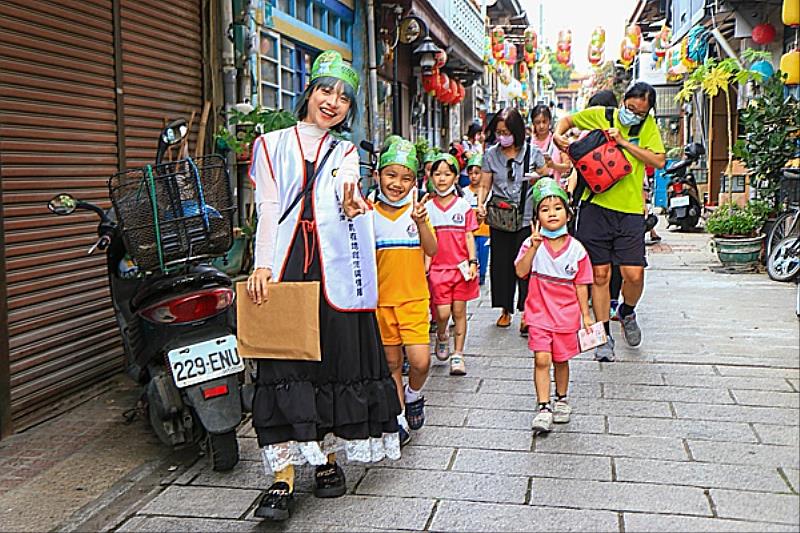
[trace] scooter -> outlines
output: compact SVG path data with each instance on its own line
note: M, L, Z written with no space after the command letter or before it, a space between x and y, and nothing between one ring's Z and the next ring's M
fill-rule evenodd
M668 227L673 225L679 227L681 231L687 231L697 226L702 212L702 206L696 181L692 173L687 173L687 169L706 153L704 147L698 143L689 143L684 149L684 156L682 160L674 164L664 172L671 177L667 190L668 200L668 210L667 217Z
M118 213L113 207L108 210L65 194L59 194L48 203L49 210L58 215L69 215L80 209L96 213L100 220L97 228L98 240L89 250L89 254L99 250L105 252L111 299L122 339L127 373L143 386L142 405L146 409L150 424L161 441L175 449L206 441L213 469L219 471L231 470L239 461L239 452L236 431L243 414L239 379L245 365L238 354L235 332L234 293L231 279L208 263L209 258L189 260L171 265L169 269L141 272L132 260L126 245L124 222L118 225ZM169 123L160 134L155 169L170 168L171 163L161 165L161 160L168 147L179 143L188 133L187 121L180 119Z

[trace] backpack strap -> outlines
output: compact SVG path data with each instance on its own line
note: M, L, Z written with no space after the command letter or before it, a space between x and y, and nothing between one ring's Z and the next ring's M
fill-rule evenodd
M616 108L612 107L605 107L605 118L609 123L610 127L614 127L615 122L614 119L614 112ZM628 132L630 137L638 137L642 127L644 120L638 124L634 125L630 127Z

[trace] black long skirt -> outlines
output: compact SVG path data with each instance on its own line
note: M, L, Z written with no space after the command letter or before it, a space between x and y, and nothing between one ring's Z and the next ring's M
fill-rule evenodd
M319 441L331 435L350 442L398 432L397 416L401 410L394 381L388 369L375 314L371 312L343 312L333 309L322 293L319 310L321 362L259 359L253 411L253 423L260 447L292 441L302 442ZM318 281L322 279L318 244L314 241L316 233L308 222L313 222L311 203L307 197L303 203L303 220L292 245L287 265L281 281ZM302 327L302 318L298 318L298 327Z

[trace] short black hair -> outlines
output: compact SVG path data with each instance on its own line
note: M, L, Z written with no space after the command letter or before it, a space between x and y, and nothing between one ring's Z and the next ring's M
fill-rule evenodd
M612 90L602 90L595 93L587 102L587 107L601 106L604 107L618 107L618 101Z
M539 105L534 106L530 113L530 117L531 123L540 115L545 117L549 121L547 122L552 122L552 114L550 110L547 106L541 104L537 104Z
M352 123L358 116L358 110L356 96L354 89L348 84L338 78L328 76L324 76L311 81L298 99L295 109L295 114L299 120L305 119L308 113L308 101L312 93L319 88L327 88L335 90L341 88L342 93L350 99L350 108L343 121L331 128L336 132L349 131Z
M435 172L442 163L444 164L458 177L460 173L458 169L454 166L450 164L444 159L441 159L434 161L430 171L431 176Z
M479 122L475 121L469 127L467 133L467 137L471 140L484 129Z
M656 91L650 84L642 81L636 81L630 85L624 94L623 98L623 102L630 98L646 98L651 109L655 110L656 104Z
M506 127L512 134L514 138L514 145L516 148L520 148L525 144L526 134L525 122L517 108L509 107L502 112L494 126L493 132L496 130L497 122L503 121L505 123Z

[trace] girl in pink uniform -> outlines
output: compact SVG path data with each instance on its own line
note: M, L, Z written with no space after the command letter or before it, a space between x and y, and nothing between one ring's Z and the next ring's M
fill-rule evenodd
M439 154L432 164L431 178L436 196L426 204L431 223L435 229L438 246L437 254L430 260L429 281L432 302L436 307L437 332L436 355L440 361L450 360L450 375L466 375L463 353L467 327L466 302L479 297L478 264L473 233L479 227L476 216L468 202L457 194L456 187L459 171L458 161L452 154ZM455 325L454 352L450 355L447 325L452 313Z
M517 275L521 278L530 278L528 295L525 304L524 320L529 327L529 347L535 356L534 379L539 409L531 427L536 432L550 432L554 423L568 423L571 411L567 398L569 375L568 361L580 353L578 334L583 320L583 327L589 328L594 322L589 312L588 287L593 281L591 262L582 244L567 233L568 209L568 196L554 179L542 178L533 186L532 197L536 215L532 235L524 241L515 262ZM554 406L550 405L550 372L551 362L554 367L556 394Z

